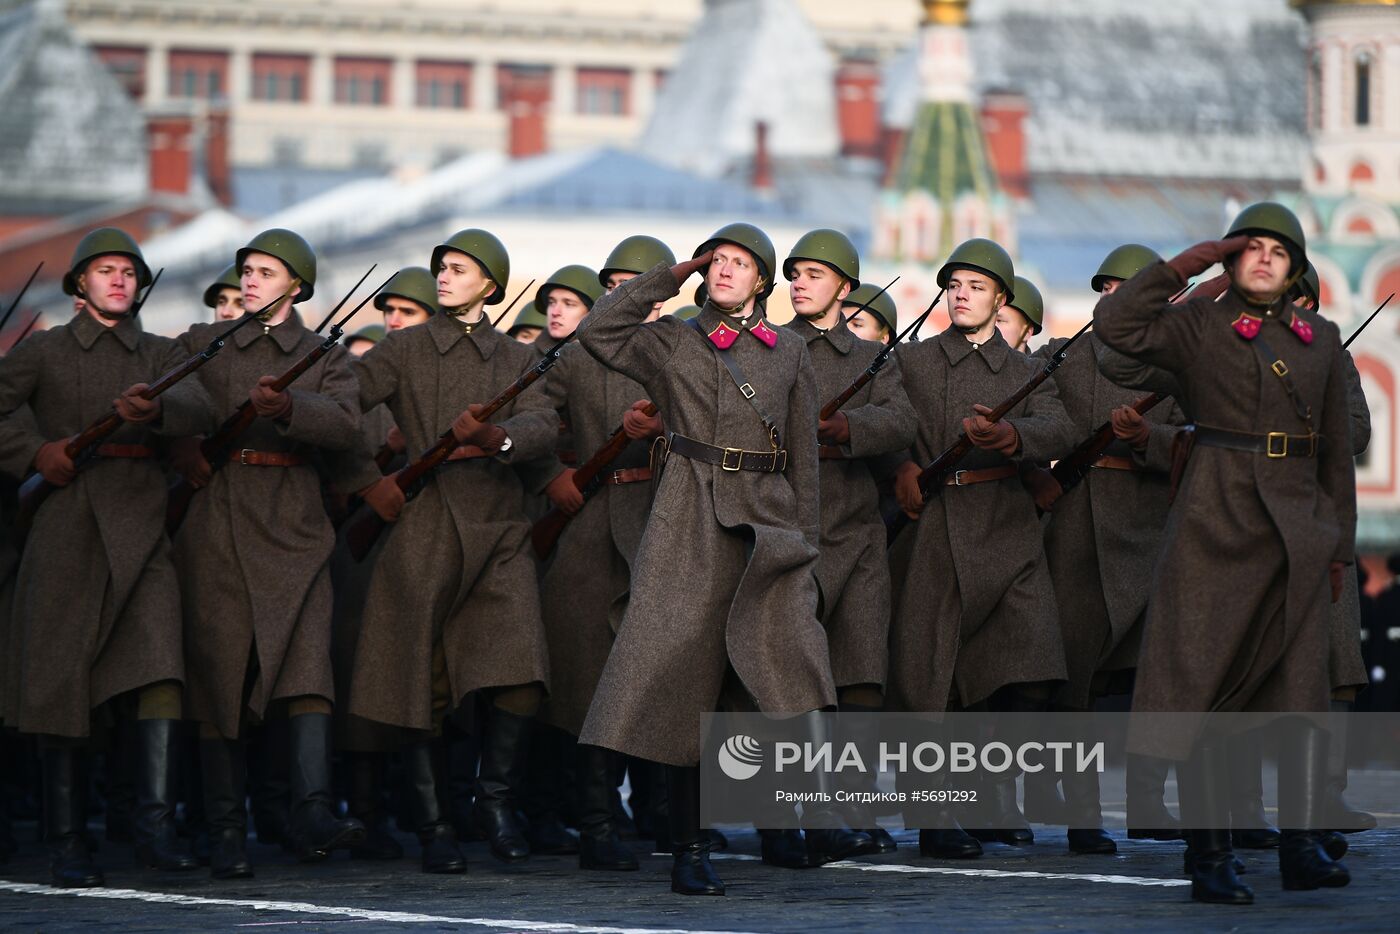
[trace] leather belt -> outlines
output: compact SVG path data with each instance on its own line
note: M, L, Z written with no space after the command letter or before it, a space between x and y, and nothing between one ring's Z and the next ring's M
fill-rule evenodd
M99 457L123 459L148 459L156 456L155 451L148 446L137 444L123 444L105 443L97 446L94 453Z
M1133 458L1109 455L1101 455L1091 466L1095 468L1128 471L1137 471L1141 469Z
M691 459L717 466L728 472L748 471L774 473L785 471L787 464L787 451L783 449L769 452L748 451L737 448L720 447L673 433L670 437L670 451Z
M1019 472L1017 466L1009 464L990 468L957 470L947 475L944 480L944 486L966 486L986 482L1004 479L1017 476Z
M840 447L828 445L819 445L818 450L819 460L845 460L849 459Z
M454 449L449 455L446 460L452 462L466 460L487 458L493 456L478 446L472 445L461 445Z
M604 483L612 485L625 485L633 483L651 481L653 471L649 468L630 468L615 470L605 476Z
M306 459L301 455L295 453L258 451L251 449L242 449L236 457L231 459L230 463L252 466L287 467L301 466L306 463Z
M1250 433L1197 425L1194 431L1195 442L1202 445L1263 454L1272 459L1279 459L1287 457L1316 457L1319 446L1319 436L1315 434L1296 435L1284 432Z

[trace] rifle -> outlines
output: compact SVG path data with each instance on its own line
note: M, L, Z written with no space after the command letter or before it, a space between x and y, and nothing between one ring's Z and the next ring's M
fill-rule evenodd
M924 322L941 299L945 290L940 291L928 308L908 327L892 341L879 351L867 369L849 386L824 406L819 412L819 420L826 421L833 417L840 408L865 386L870 383L902 340ZM894 284L893 280L885 289ZM860 308L851 315L859 313ZM873 301L877 294L868 301Z
M200 452L213 472L217 472L231 459L238 440L251 426L258 417L250 399L245 399L214 433L200 442ZM346 315L332 326L325 339L277 379L270 387L278 392L284 391L336 345L343 333L344 326L385 286L381 285ZM173 536L180 526L197 490L186 478L180 477L170 488L168 493L166 527L168 534ZM319 334L378 265L374 264L328 314L313 332Z
M922 470L918 479L919 489L924 497L940 492L946 475L953 470L972 448L973 444L966 431L960 433L956 440ZM1043 383L1062 365L1070 346L1092 326L1092 320L1086 324L1058 349L1052 353L1045 366L986 416L987 421L995 423L999 421ZM910 521L901 508L887 519L887 543L891 543Z
M258 311L246 314L233 325L219 334L202 350L164 374L139 394L143 399L153 400L204 365L222 349L228 338L241 328L275 306L291 294L290 290L284 295L279 297ZM41 473L34 472L19 489L17 512L13 530L16 546L22 545L35 515L44 502L57 488L44 479ZM109 413L89 426L66 444L65 452L76 468L80 468L94 457L99 444L123 425L124 421L114 408Z
M42 318L42 314L35 314L30 321L20 333L11 346L11 351L16 346L31 332L34 327Z
M1381 311L1396 295L1393 291L1370 316L1366 320L1343 344L1343 349L1347 349L1350 345Z
M18 307L20 302L45 264L41 261L36 267L20 290L16 295L2 317L0 317L0 331L6 326L10 318Z
M605 445L575 471L571 481L583 495L585 503L604 485L603 471L620 456L631 440L620 425L609 438ZM533 525L531 536L533 546L538 557L543 560L553 551L560 535L574 517L555 507ZM642 411L649 417L656 414L657 406L649 401Z
M1106 421L1085 441L1075 448L1073 452L1057 462L1050 471L1066 494L1082 481L1099 457L1114 441L1112 421ZM1136 400L1131 406L1140 416L1168 397L1162 393L1154 393Z
M129 313L132 318L136 317L144 306L154 288L163 274L164 267L161 267L154 276L150 284L145 291L134 303Z
M406 466L392 475L395 482L404 493L407 499L413 499L421 490L429 475L460 445L450 427L439 438L435 444ZM476 416L478 421L485 422L511 402L556 364L564 348L576 336L574 331L546 351L542 359L486 404ZM361 562L377 541L387 523L374 511L363 511L347 530L346 539L352 559Z

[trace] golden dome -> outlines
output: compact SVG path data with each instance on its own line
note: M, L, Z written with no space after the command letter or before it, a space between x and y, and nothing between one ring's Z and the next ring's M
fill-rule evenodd
M968 8L971 0L922 0L924 11L923 23L927 24L961 26L965 26L968 21Z

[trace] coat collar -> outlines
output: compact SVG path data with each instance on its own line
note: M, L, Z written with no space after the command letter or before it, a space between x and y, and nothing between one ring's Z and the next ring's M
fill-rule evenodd
M490 322L489 315L483 313L482 318L468 329L459 319L446 314L433 315L426 324L419 327L426 327L441 355L447 354L460 340L467 339L476 347L483 360L490 359L503 338Z
M798 334L809 345L816 340L825 338L830 345L842 355L848 354L854 346L856 338L849 328L843 312L835 325L828 329L822 330L801 317L796 317L786 327Z
M138 345L142 330L138 321L129 315L110 328L106 327L94 319L90 313L85 310L75 316L69 327L74 336L84 351L88 351L104 333L110 333L129 351L134 351Z
M247 324L234 334L234 343L242 350L264 335L269 336L284 354L293 351L300 343L306 329L297 311L293 310L281 324L268 328L255 322Z
M1313 323L1309 320L1311 313L1290 304L1286 304L1266 309L1247 304L1234 290L1225 294L1230 295L1234 307L1229 310L1238 310L1231 326L1238 336L1247 341L1254 341L1261 332L1264 321L1269 318L1275 318L1292 333L1295 338L1305 345L1311 344L1314 337Z
M716 347L722 350L729 349L735 342L743 330L747 330L752 336L765 346L771 349L777 344L777 333L767 321L764 312L757 308L745 320L722 313L708 300L695 320L699 323L702 331Z
M997 329L993 329L992 337L980 345L972 344L957 327L949 326L935 338L943 350L951 365L955 367L970 355L977 354L985 363L992 372L999 372L1011 354L1011 350Z

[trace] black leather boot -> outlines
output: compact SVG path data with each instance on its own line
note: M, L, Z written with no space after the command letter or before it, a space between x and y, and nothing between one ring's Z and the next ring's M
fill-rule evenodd
M878 713L881 708L843 701L839 706L841 732L846 742L854 744L867 768L867 773L852 773L838 780L838 785L852 792L878 792L878 736L874 730L850 726L855 717ZM845 808L851 826L870 837L873 845L872 853L891 853L897 851L897 845L889 833L879 826L873 809L867 805L845 804ZM852 721L845 720L847 715L852 715Z
M457 874L467 871L467 861L459 847L456 832L448 817L453 793L448 776L448 751L446 738L440 738L413 743L404 750L403 763L407 788L407 811L422 848L422 869L425 873L442 874Z
M246 760L241 742L221 739L201 738L199 742L206 818L210 839L210 868L212 877L218 879L251 878L253 869L246 852Z
M1285 826L1279 851L1280 869L1284 890L1310 890L1322 887L1343 887L1350 883L1350 875L1345 866L1329 857L1322 847L1322 832L1319 828L1325 819L1324 805L1328 766L1328 735L1309 720L1281 724L1279 764L1279 790L1281 821Z
M506 862L522 861L530 856L530 848L516 809L516 795L522 786L523 767L527 750L527 731L531 720L491 704L487 712L472 814L473 824L489 844L493 855Z
M174 817L174 791L171 779L180 722L173 719L137 720L131 725L136 739L132 772L136 781L136 806L134 824L137 859L148 867L168 871L194 870L198 864L194 857L184 850L178 838Z
M44 835L49 852L52 884L57 887L92 887L104 885L103 872L93 862L86 840L86 788L80 777L83 771L77 763L83 752L76 745L65 743L51 745L41 741L42 759Z
M1023 779L1023 793L1024 817L1029 822L1067 826L1070 820L1066 807L1066 798L1061 794L1059 778L1056 773L1048 769L1043 769L1038 772L1025 772Z
M245 747L248 766L248 795L251 805L252 827L257 840L261 845L278 846L289 852L295 849L288 830L292 805L289 781L289 751L291 747L289 719L283 712L265 721Z
M876 846L869 834L850 828L837 801L837 785L833 773L823 769L816 769L812 775L816 783L815 791L825 800L804 805L802 822L810 861L814 866L875 852ZM806 737L812 748L821 748L829 739L827 715L819 711L811 711L804 715Z
M384 776L387 768L386 754L377 752L355 752L347 754L350 782L347 811L350 816L360 821L365 826L365 840L351 849L351 857L355 859L378 860L397 860L404 856L403 848L390 831L383 807Z
M136 843L134 823L137 803L136 771L139 767L137 743L131 720L123 718L117 722L113 731L111 746L103 756L103 770L98 773L104 823L103 839L109 843Z
M1179 820L1171 814L1164 801L1165 784L1170 766L1170 760L1149 756L1128 754L1126 765L1126 793L1127 833L1128 839L1147 839L1166 841L1182 839L1183 835Z
M1188 844L1183 852L1183 875L1188 879L1192 877L1195 870L1196 861L1194 849L1189 831L1182 831L1183 835ZM1232 854L1232 868L1237 876L1247 874L1246 864L1236 855Z
M1253 904L1253 891L1238 880L1227 823L1230 809L1226 804L1230 774L1225 755L1220 746L1208 739L1198 743L1191 759L1176 763L1183 824L1192 829L1185 834L1192 852L1191 864L1192 900L1220 904Z
M580 853L580 841L565 825L561 816L565 803L566 777L570 771L566 759L572 755L575 747L574 739L563 731L534 720L530 725L520 804L526 820L526 837L530 852L543 855L574 855ZM609 797L610 810L616 798L616 787L612 786Z
M1377 825L1377 819L1370 813L1353 808L1345 801L1344 794L1348 784L1346 713L1350 712L1352 704L1334 700L1330 705L1332 716L1327 719L1332 736L1329 745L1327 779L1324 791L1325 821L1334 831L1342 833L1354 833L1374 829ZM1338 846L1335 841L1329 853ZM1343 845L1340 852L1346 852Z
M579 865L584 870L634 871L640 868L635 854L622 840L614 819L613 806L616 754L600 747L578 743L575 748L576 771L579 793L579 817L580 835L578 841Z
M984 813L991 825L993 841L1013 846L1031 846L1034 842L1034 835L1017 804L1017 788L1014 774L1006 773L990 777L980 787L988 797L987 807Z
M1263 803L1262 778L1262 760L1259 735L1251 732L1239 735L1231 740L1228 751L1228 764L1230 775L1230 809L1233 846L1243 849L1269 849L1279 846L1280 832L1269 823Z
M983 853L981 843L960 827L952 816L948 815L946 819L947 826L930 829L920 829L919 834L919 848L921 856L945 859L978 859Z
M333 849L352 849L365 841L365 827L357 818L336 818L331 790L330 761L332 718L331 714L311 713L289 717L290 751L289 787L292 803L292 811L288 827L288 837L294 852L302 862L313 862L327 858Z
M721 896L725 894L725 886L716 873L709 859L710 839L699 827L699 767L666 766L666 777L668 794L673 862L671 874L671 890L677 894L690 895Z
M1116 843L1103 829L1100 793L1099 773L1091 768L1080 771L1070 767L1061 777L1069 820L1067 839L1070 852L1077 854L1110 855L1117 852Z
M809 857L807 843L801 831L796 829L769 829L759 828L761 859L765 864L780 868L795 869L811 868L815 865Z

